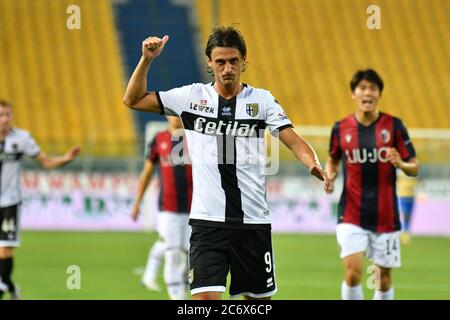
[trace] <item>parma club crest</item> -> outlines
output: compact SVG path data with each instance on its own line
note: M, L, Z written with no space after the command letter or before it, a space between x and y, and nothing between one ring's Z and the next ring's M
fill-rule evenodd
M246 104L246 111L249 116L254 117L258 114L259 111L259 107L257 103L253 103L251 104Z

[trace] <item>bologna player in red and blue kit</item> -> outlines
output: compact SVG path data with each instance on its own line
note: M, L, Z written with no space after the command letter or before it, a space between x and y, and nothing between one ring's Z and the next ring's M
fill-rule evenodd
M383 81L374 70L369 69L356 72L350 83L353 99L356 105L355 113L335 123L332 130L329 153L326 169L332 179L336 178L340 162L343 161L343 191L340 199L338 212L337 239L341 249L340 255L344 263L345 279L342 285L342 299L363 299L362 289L360 284L363 266L364 252L371 259L376 268L376 287L374 299L393 299L394 295L391 277L391 268L401 267L399 240L401 226L399 216L396 191L396 168L401 169L406 175L417 176L419 167L414 148L405 127L400 119L379 111L377 107L383 88Z
M168 129L157 134L149 145L147 152L145 164L139 180L138 193L132 212L132 219L136 220L139 214L139 208L144 194L153 174L155 166L159 164L160 172L160 184L159 211L157 226L159 238L150 251L146 268L142 280L143 285L149 289L159 291L159 287L156 280L160 263L164 255L164 278L170 298L174 300L186 299L188 287L187 280L187 255L191 230L188 224L192 193L192 171L187 154L183 140L181 120L177 117L168 117Z

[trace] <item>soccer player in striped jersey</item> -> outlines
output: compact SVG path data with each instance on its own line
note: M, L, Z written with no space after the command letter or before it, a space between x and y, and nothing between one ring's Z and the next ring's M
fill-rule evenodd
M13 282L11 277L13 268L14 249L20 246L19 234L20 228L19 224L20 218L20 206L22 199L22 192L20 182L21 164L21 160L24 155L34 158L43 168L47 169L58 168L74 160L81 150L77 147L68 150L62 157L51 157L42 152L32 136L26 131L12 126L13 113L11 103L0 99L0 299L6 291L10 293L12 299L19 300L19 294L18 289Z
M362 274L364 253L371 259L376 269L376 287L374 299L393 299L394 293L391 277L391 269L400 267L400 253L399 234L400 226L396 190L396 168L411 176L418 176L419 166L413 145L401 120L378 110L378 104L384 86L381 78L374 70L369 69L356 72L350 83L352 98L355 102L356 112L335 123L332 130L329 153L326 170L332 180L337 176L339 165L343 161L344 188L339 203L338 224L336 230L345 272L345 279L342 284L342 299L364 299L360 283Z
M324 181L324 189L331 190L333 185L322 168L312 147L296 133L278 101L267 90L255 88L240 82L240 76L246 64L247 51L244 38L238 30L232 27L219 27L214 29L208 40L205 50L207 64L214 77L214 83L198 83L162 92L147 92L147 74L151 63L161 53L169 38L166 34L163 38L149 37L142 42L142 56L129 82L123 102L132 109L180 116L184 125L193 174L193 196L189 223L192 227L189 258L189 279L193 300L219 299L226 288L226 279L229 271L231 275L230 294L232 298L242 296L246 299L269 299L277 291L271 237L271 219L266 197L266 182L265 165L266 153L264 132L266 128L281 140L309 170L311 174Z
M150 290L160 291L157 282L157 273L162 259L164 256L164 278L169 296L173 300L186 299L187 281L187 254L189 247L190 227L188 223L192 194L192 170L185 146L181 120L177 117L168 116L168 129L157 134L148 146L145 164L142 170L139 181L138 192L132 211L132 219L136 221L140 212L140 205L144 194L155 170L155 166L159 164L160 179L159 212L157 222L157 230L159 234L159 238L152 247L149 253L147 264L142 279L142 284Z

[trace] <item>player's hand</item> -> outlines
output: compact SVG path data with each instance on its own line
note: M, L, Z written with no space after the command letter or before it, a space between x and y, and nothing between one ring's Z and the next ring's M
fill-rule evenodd
M320 166L316 165L312 167L311 167L309 171L310 171L310 174L316 177L320 180L324 181L324 190L328 193L329 193L333 192L334 188L334 184L332 180L328 177L328 175Z
M139 205L137 205L135 204L132 209L131 216L132 221L137 221L139 214Z
M142 54L145 58L152 59L157 58L155 57L159 56L168 40L170 36L166 35L161 39L157 37L149 37L142 42Z
M68 150L64 156L64 158L68 161L72 161L80 154L81 150L81 148L77 146L78 147L72 147L69 151Z
M387 157L389 162L396 168L401 168L403 162L399 153L395 148L388 148L387 153Z

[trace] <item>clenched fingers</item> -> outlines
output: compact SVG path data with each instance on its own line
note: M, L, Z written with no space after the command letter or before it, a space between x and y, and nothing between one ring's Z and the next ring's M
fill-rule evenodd
M143 46L148 49L152 51L153 51L161 47L163 47L168 40L169 38L166 34L162 39L158 37L150 37L146 38L143 42Z

